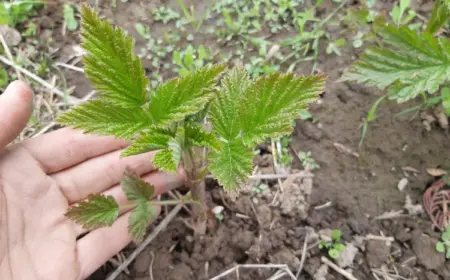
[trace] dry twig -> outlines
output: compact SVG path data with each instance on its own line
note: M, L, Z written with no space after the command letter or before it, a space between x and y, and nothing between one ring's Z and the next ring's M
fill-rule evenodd
M292 278L290 279L296 280L295 276L286 264L241 264L235 266L216 276L210 279L211 280L217 280L223 278L223 277L232 273L235 272L239 275L239 269L241 268L260 269L276 269L284 271L288 275ZM237 276L238 278L239 280L239 276Z
M350 273L341 268L326 258L327 257L322 256L321 259L322 263L326 264L327 265L334 270L349 280L359 280L356 278Z
M0 61L10 66L15 68L18 71L26 75L50 90L62 98L67 98L69 102L69 103L76 104L80 102L81 100L73 96L69 96L60 90L41 78L28 70L17 65L13 62L9 60L5 57L0 55Z
M106 280L113 280L117 278L120 274L136 257L140 253L152 242L161 231L165 229L170 222L178 213L181 210L182 206L181 204L178 204L160 223L155 229L128 257Z
M0 40L4 50L6 54L10 61L14 61L14 59L10 50L4 38L2 33L0 33ZM18 78L18 79L23 80L23 78L21 74L16 67L13 66L14 69Z
M306 257L308 246L307 248L308 242L309 234L306 234L303 247L302 254L299 267L297 272L296 275L296 279L299 279L299 277L303 269L304 263L306 259Z

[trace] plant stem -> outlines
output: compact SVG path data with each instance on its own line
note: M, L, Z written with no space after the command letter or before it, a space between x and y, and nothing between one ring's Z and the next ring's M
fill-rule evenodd
M198 202L193 204L192 206L194 214L199 218L206 219L206 213L207 209L206 202L205 183L200 177L199 171L200 169L197 165L193 157L193 150L189 149L183 153L183 159L184 169L186 173L186 178L185 183L187 187L191 190L191 196L193 201Z

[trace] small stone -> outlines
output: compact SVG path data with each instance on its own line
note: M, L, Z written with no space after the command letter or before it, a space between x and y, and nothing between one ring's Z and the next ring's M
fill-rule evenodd
M232 241L231 241L234 247L244 251L249 249L250 248L252 244L254 239L254 235L253 232L244 229L239 231L234 234L233 233Z
M190 235L187 235L186 237L186 241L190 243L192 243L194 241L194 237Z
M347 243L349 244L346 244L344 251L342 251L339 257L336 261L338 265L342 268L344 268L348 267L352 265L358 250L352 243Z
M418 259L418 263L422 265L429 270L433 270L438 268L445 263L445 255L436 251L435 245L437 242L437 240L427 235L423 234L419 231L414 231L412 237L412 248Z
M440 280L440 277L432 272L431 271L427 271L426 270L425 275L427 279L428 280Z
M257 211L258 215L263 227L269 227L272 220L272 212L268 205L265 204L258 206Z
M270 259L271 263L278 264L287 264L289 268L293 271L294 271L298 268L300 264L300 260L297 258L293 252L286 248L283 248L277 252L271 256L270 255Z
M21 41L21 36L20 32L15 29L10 27L7 25L0 25L0 33L3 36L7 46L11 47L13 46L17 46Z
M405 189L408 183L408 179L407 178L403 178L399 181L398 186L399 191L403 192Z
M326 276L328 275L328 266L325 264L324 264L320 266L320 267L314 275L313 278L315 280L326 280Z
M307 258L305 262L304 269L304 271L312 277L314 276L314 275L318 270L321 265L321 262L319 257L314 257L310 258Z
M386 242L381 240L369 240L367 243L366 249L367 251L366 255L366 259L370 267L379 267L386 262L389 256L390 252L391 246L386 244Z

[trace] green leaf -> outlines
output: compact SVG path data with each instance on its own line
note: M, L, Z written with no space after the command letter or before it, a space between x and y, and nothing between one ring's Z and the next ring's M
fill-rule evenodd
M143 180L137 175L127 170L126 170L122 179L121 184L124 192L128 200L134 202L142 202L140 201L146 202L153 196L154 192L154 186L148 183Z
M142 106L146 101L148 80L145 76L145 72L140 60L133 53L134 45L134 41L132 37L126 37L124 31L119 28L114 28L106 21L100 20L97 14L86 5L82 5L82 29L81 33L82 41L82 47L87 53L83 60L85 73L88 78L96 90L101 94L101 98L111 104L120 106L124 108L134 108Z
M155 125L163 126L173 122L182 120L189 115L194 114L202 109L215 95L215 86L220 74L226 68L222 65L208 66L193 72L186 76L181 78L173 79L161 85L151 97L151 101L149 106L149 110L153 118Z
M345 249L345 245L344 245L340 243L336 243L335 245L334 243L334 247L333 245L334 249L335 249L340 252L343 252Z
M450 89L449 87L445 87L441 89L441 95L443 107L444 107L445 113L448 116L450 116Z
M86 201L83 201L74 206L71 207L65 215L76 222L82 225L87 230L94 229L100 227L110 226L117 220L119 213L119 206L115 200L112 196L108 196L93 194L91 194Z
M448 259L450 259L450 248L447 248L446 257Z
M447 23L450 16L450 0L436 0L435 3L433 11L427 26L426 28L426 32L433 34L437 32L445 23Z
M339 241L341 238L341 231L338 229L336 229L332 231L331 234L331 238L335 241Z
M399 102L404 102L413 98L419 94L425 92L433 93L437 91L440 85L449 80L450 74L450 40L444 37L434 38L431 34L427 33L418 34L404 26L398 28L391 25L386 25L380 32L386 47L374 47L368 48L360 60L354 64L352 69L344 74L341 80L351 80L360 82L375 86L383 89L387 88L391 99L395 99Z
M374 103L369 111L369 112L366 117L366 120L367 122L375 120L376 116L376 112L377 108L383 99L384 100L386 97L386 95L384 95L382 96L375 101L377 102Z
M340 254L341 253L337 250L333 248L329 250L328 253L331 258L335 259L339 258Z
M144 39L148 39L150 37L149 34L149 28L140 23L136 23L135 26L135 28L139 35Z
M242 68L235 68L230 70L222 80L217 97L213 100L210 111L209 113L214 132L218 133L223 138L227 140L233 140L240 134L240 119L238 109L240 100L244 93L251 84L251 83L248 73Z
M178 163L179 162L176 162L174 158L177 158L173 155L173 151L170 149L164 149L160 151L154 156L152 163L153 162L154 166L159 169L166 172L172 173L177 171Z
M136 243L139 243L143 241L146 233L147 227L150 223L157 215L156 206L152 205L145 201L140 201L133 210L130 215L129 220L128 226L129 232L131 236Z
M224 143L223 144L223 150L211 152L209 158L210 162L210 166L209 168L212 174L227 191L235 191L240 185L246 181L252 170L252 161L253 157L252 153L252 149L245 146L241 139L238 139Z
M251 145L262 141L266 138L276 138L289 133L292 131L291 123L293 119L297 118L301 111L307 108L308 104L318 98L318 94L323 90L326 75L320 75L304 77L296 77L292 74L283 75L277 72L268 76L260 78L247 89L239 102L240 121L243 139L246 144Z
M213 133L206 132L202 127L197 125L189 124L190 125L186 125L186 139L187 145L211 148L215 150L219 150L220 148L220 143L217 138Z
M78 23L75 17L75 11L72 5L70 4L64 4L63 7L64 21L68 30L73 31L75 31L78 27Z
M441 237L443 241L450 241L450 232L448 231L446 231L442 233Z
M121 156L124 157L143 153L151 151L163 149L168 147L169 140L174 136L171 132L165 129L156 128L152 128L149 130L141 133L141 135L136 139L133 142L127 149L122 152Z
M437 242L436 245L436 251L442 253L444 253L446 251L445 244L442 242Z
M132 137L138 132L150 125L150 121L145 111L139 107L132 110L120 107L112 106L99 100L91 100L82 104L57 118L57 122L63 125L71 126L77 129L83 129L87 133L94 133L102 135L113 135L119 138L128 139Z

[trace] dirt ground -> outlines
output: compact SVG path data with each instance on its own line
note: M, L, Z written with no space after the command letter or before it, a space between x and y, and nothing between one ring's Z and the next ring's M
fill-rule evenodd
M414 204L421 203L423 193L435 179L427 175L426 168L434 167L450 168L450 162L446 151L450 150L450 142L447 134L436 126L430 131L425 130L418 117L411 119L412 114L397 118L397 113L411 105L399 105L385 102L377 112L377 119L371 123L362 148L358 148L361 123L373 103L382 95L382 91L353 83L336 82L342 74L360 54L360 50L347 47L342 49L342 55L319 56L317 70L330 75L320 104L314 105L311 111L315 121L297 121L290 148L294 151L310 151L321 169L314 170L313 188L304 192L304 213L286 213L281 206L271 204L280 186L272 181L269 189L256 196L243 194L234 202L213 182L209 182L212 205L225 206L224 219L215 231L201 237L196 236L182 221L188 214L183 214L173 221L164 232L141 253L129 268L129 273L121 275L121 279L164 279L169 280L208 279L238 264L267 263L287 264L294 273L299 269L305 237L308 239L309 248L300 279L344 279L342 275L331 270L322 278L317 275L321 262L320 257L327 255L314 244L327 229L341 228L344 241L356 248L357 254L346 268L359 280L376 279L371 269L385 269L394 274L388 278L378 275L379 279L414 279L427 280L450 279L450 264L443 255L436 252L434 247L439 233L432 230L432 225L426 214L412 215L407 214L397 218L377 220L373 219L385 212L403 210L408 195ZM118 8L112 8L108 1L100 1L101 14L126 29L137 38L137 49L145 42L137 36L134 26L137 21L149 25L155 37L165 27L148 19L145 10L157 7L161 4L176 7L176 1L141 1L129 0L126 4L118 1ZM65 74L69 84L76 85L76 95L81 97L91 89L82 74L67 70ZM68 57L79 40L75 35L54 40L61 48L57 54L58 58ZM240 279L266 279L273 275L274 270L240 270ZM102 279L115 268L109 262L93 275L90 279ZM262 144L262 155L257 156L255 163L264 167L271 150ZM197 34L194 42L207 44L219 48L229 48ZM312 64L304 63L297 66L296 73L309 74ZM376 9L389 11L392 1L378 1ZM200 14L209 1L195 1L196 11ZM418 2L417 9L425 13L430 12L430 4ZM393 237L392 241L363 238L369 235ZM397 184L403 178L409 179L405 190L399 191ZM61 21L53 18L51 7L41 13L47 14L59 26ZM125 256L132 252L136 245L131 245L123 251ZM340 143L358 155L338 149ZM294 160L292 169L301 169L300 162ZM360 5L359 1L350 1L347 7ZM419 172L404 171L404 167L412 167ZM330 201L332 206L315 208L322 205ZM325 14L330 3L321 8ZM342 31L343 25L331 28ZM238 279L233 275L221 279ZM152 67L144 62L150 73ZM322 41L320 46L323 50L326 46ZM295 186L306 184L302 181ZM280 33L279 37L289 36ZM404 278L397 278L396 273Z

